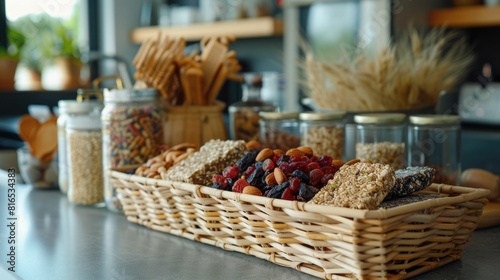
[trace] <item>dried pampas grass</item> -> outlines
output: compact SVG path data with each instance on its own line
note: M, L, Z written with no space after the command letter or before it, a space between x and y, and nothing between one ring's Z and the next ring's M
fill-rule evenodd
M448 32L444 29L435 29L424 35L413 29L407 32L395 43L387 43L371 56L365 51L358 52L345 61L329 62L318 61L312 49L305 43L300 45L306 56L300 64L306 76L301 85L317 106L324 109L334 109L352 111L374 111L416 109L436 105L441 91L449 91L458 85L465 77L474 59L465 39L457 32Z

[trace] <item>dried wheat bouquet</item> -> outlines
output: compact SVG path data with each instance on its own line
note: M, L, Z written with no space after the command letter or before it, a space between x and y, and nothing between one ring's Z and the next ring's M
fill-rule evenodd
M466 43L466 39L457 32L450 32L443 29L433 29L424 35L412 28L394 43L389 42L377 50L375 55L370 55L364 50L356 53L347 60L330 62L319 61L310 47L305 44L301 45L306 56L300 64L303 68L306 77L303 86L306 92L318 106L324 109L335 109L353 111L369 111L415 109L437 104L440 92L450 90L457 86L467 74L468 70L474 59L472 52Z

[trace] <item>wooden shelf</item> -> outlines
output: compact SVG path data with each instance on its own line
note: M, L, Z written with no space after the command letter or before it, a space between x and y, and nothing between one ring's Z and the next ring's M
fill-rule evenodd
M431 13L429 19L429 25L435 27L439 26L454 27L477 27L496 26L500 26L500 6L471 6L467 7L463 7L446 9L436 10Z
M283 31L283 25L282 21L269 17L263 17L259 18L255 18L229 21L223 21L206 24L195 24L187 26L164 27L158 26L136 28L131 33L131 41L135 43L140 43L150 38L155 38L158 36L158 32L161 31L170 36L177 36L185 38L188 41L193 41L198 40L205 36L230 35L236 36L238 38L250 38L276 36L282 35Z

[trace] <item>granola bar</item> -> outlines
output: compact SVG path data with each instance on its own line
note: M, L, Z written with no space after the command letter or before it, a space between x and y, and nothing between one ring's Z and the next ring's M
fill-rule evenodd
M386 200L394 199L395 198L405 196L424 189L429 186L432 182L435 174L435 169L428 167L408 167L405 169L400 169L395 171L396 178L396 182L385 199Z
M210 185L212 174L221 173L226 166L234 165L238 158L242 157L246 149L245 142L241 140L240 141L222 140L214 139L204 144L200 149L200 150L190 155L184 160L161 174L163 179L202 185Z
M377 163L364 163L360 162L355 164L342 166L325 188L325 191L320 191L311 201L312 203L359 209L367 209L374 210L381 203L392 187L395 182L395 175L394 171L389 165Z

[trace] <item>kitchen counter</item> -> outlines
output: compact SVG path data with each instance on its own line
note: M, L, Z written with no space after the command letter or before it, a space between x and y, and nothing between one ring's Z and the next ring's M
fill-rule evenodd
M105 208L85 207L72 205L63 194L56 190L36 190L27 185L18 185L16 189L17 206L16 261L16 274L23 279L115 279L124 280L131 279L308 279L318 279L308 275L255 257L228 251L168 234L154 231L127 221L125 216L107 211ZM475 231L464 251L462 259L421 275L413 279L496 279L500 273L500 227ZM1 224L0 229L0 277L7 264L7 212L3 208L0 212ZM5 176L0 176L0 206L6 208L7 192Z

